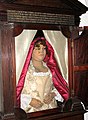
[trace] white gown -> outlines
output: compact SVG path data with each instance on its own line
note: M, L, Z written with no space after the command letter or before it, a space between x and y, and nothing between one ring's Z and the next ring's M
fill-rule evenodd
M45 95L50 94L48 93L55 92L57 95L57 91L54 87L52 81L52 76L49 69L48 68L48 72L35 72L35 68L33 67L32 62L31 62L29 67L27 73L25 80L24 87L21 94L21 108L25 110L25 112L32 112L44 110L49 109L55 108L57 107L57 103L56 100L57 98L58 100L58 97L56 97L56 99L54 97L51 103L50 104L46 104L43 102ZM29 105L31 101L32 98L35 98L39 100L43 103L43 106L41 108L37 109ZM63 100L62 96L58 93L59 96L59 100L62 101L63 101Z

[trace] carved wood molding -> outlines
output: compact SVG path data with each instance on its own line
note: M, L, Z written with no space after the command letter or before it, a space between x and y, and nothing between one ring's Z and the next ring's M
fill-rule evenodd
M16 1L17 0L0 0L0 2L5 3L12 3Z

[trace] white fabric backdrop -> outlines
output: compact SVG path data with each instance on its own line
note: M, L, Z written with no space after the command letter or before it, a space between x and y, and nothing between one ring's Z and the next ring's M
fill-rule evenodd
M16 58L16 80L18 83L19 77L20 76L25 60L28 52L29 46L37 31L38 30L24 30L20 35L15 38L15 50L16 56L15 54Z

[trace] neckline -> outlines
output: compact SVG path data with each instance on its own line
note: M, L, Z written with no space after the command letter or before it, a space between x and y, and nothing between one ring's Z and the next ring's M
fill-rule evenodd
M40 71L37 72L35 69L37 69L33 66L32 59L30 63L30 64L33 70L37 73L45 73L49 72L49 68L47 66L45 62L43 62L43 66L47 68L47 71L46 72Z

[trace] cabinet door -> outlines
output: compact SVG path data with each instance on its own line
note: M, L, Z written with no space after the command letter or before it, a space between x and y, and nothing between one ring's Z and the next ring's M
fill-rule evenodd
M70 50L69 55L70 53L69 58L69 80L70 86L71 96L76 96L83 102L86 107L88 106L88 27L84 27L84 31L82 33L79 37L75 39L70 41L69 39L69 52Z

